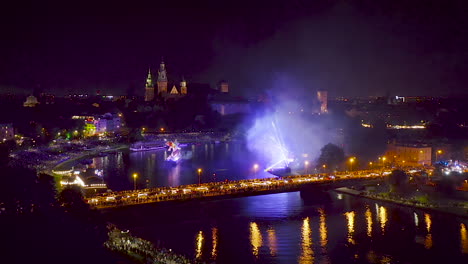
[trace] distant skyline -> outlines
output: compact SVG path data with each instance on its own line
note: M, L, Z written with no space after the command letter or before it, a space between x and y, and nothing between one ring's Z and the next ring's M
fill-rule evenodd
M155 74L162 57L166 63L169 82L179 82L183 75L187 79L190 93L190 83L210 83L213 88L220 79L228 80L233 94L249 96L263 92L284 93L299 97L314 94L316 90L328 90L331 96L404 95L445 95L466 93L468 81L466 70L468 55L468 4L464 1L406 1L400 0L364 1L309 1L299 0L285 1L274 0L268 1L200 1L195 8L194 2L176 1L169 3L161 1L141 2L122 5L116 2L101 1L88 6L61 2L39 1L26 4L7 3L0 17L0 91L31 93L37 87L55 94L84 93L124 94L131 89L142 97L148 66Z

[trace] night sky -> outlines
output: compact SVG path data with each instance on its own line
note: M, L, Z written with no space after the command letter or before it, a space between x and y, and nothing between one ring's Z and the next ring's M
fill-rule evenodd
M1 3L0 14L0 91L31 93L37 87L46 92L61 94L84 92L93 93L98 89L107 94L124 94L133 89L142 96L148 66L156 70L163 55L167 66L169 80L178 82L183 75L190 82L209 83L213 86L221 79L228 80L234 94L251 96L264 91L286 91L296 95L310 94L317 89L329 90L332 96L399 95L445 95L465 93L468 82L467 66L468 52L468 1L415 1L385 0L335 1L277 0L263 1L124 1L101 1L87 5L81 1Z

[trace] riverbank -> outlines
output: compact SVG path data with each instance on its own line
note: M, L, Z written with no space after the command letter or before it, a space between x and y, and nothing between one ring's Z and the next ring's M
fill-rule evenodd
M371 194L367 192L354 190L346 187L334 189L335 193L336 192L350 195L362 198L368 199L390 203L399 205L409 207L440 213L451 214L459 217L468 218L468 204L465 200L463 204L461 203L456 206L441 206L437 204L433 203L428 203L424 204L412 200L391 198L382 196L377 194Z
M82 152L77 153L73 153L68 159L58 162L51 170L52 173L56 173L62 171L66 171L70 170L77 161L82 159L95 157L101 153L107 153L122 150L127 149L130 147L127 145L118 145L113 147L107 148L98 148L90 150L86 150Z
M157 248L150 242L135 236L131 235L129 231L122 231L114 226L110 228L108 235L109 239L105 243L105 247L112 251L124 256L136 263L170 264L180 263L181 264L203 263L204 262L193 261L181 255L174 253L171 249Z

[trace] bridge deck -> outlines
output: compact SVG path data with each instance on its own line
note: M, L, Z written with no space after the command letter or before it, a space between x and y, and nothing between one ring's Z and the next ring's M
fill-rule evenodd
M347 185L357 184L365 181L378 179L383 177L388 172L379 174L374 173L340 176L333 178L322 178L315 174L277 178L260 179L225 182L215 182L203 184L189 185L185 185L172 188L168 187L116 192L109 193L104 195L99 195L88 198L87 201L93 207L100 209L151 203L173 201L181 201L199 199L209 199L258 195L285 192L299 191L308 187L328 185L335 188Z

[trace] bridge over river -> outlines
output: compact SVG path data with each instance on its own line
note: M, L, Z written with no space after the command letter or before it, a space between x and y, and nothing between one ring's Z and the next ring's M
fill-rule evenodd
M378 172L380 173L366 171L354 174L330 176L322 176L315 174L283 177L281 178L271 178L248 180L218 182L214 182L202 184L184 185L176 187L166 187L115 192L108 193L87 198L87 202L93 207L99 209L111 208L134 205L173 201L180 201L229 198L276 193L301 191L305 193L312 192L318 188L325 189L336 188L380 181L384 176L389 174L391 171Z

